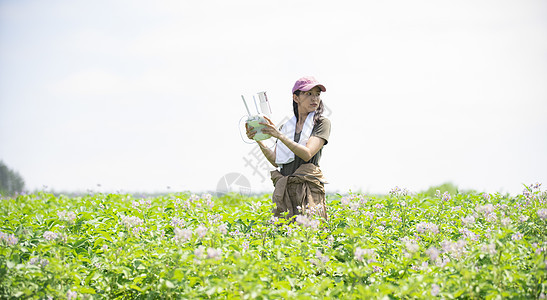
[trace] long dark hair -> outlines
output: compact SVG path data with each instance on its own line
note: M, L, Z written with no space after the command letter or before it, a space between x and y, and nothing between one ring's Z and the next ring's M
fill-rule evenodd
M322 102L321 98L318 107L315 112L314 119L314 125L317 124L319 124L321 121L322 114L324 110L323 100ZM299 120L298 105L299 104L294 101L293 102L293 111L296 117L297 123ZM301 91L300 90L296 90L293 95L300 96Z

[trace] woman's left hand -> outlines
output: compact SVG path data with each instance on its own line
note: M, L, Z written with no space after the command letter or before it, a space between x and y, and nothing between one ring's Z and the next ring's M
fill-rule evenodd
M275 138L279 138L281 134L281 132L277 129L275 125L268 117L264 116L264 117L267 121L267 123L262 123L264 122L258 123L263 125L266 126L261 129L262 133L268 134Z

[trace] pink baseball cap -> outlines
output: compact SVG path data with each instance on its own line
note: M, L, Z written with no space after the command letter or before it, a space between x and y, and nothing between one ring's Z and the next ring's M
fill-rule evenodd
M292 94L293 93L297 90L304 91L308 91L317 86L321 89L322 93L326 91L326 88L315 79L314 77L310 76L306 76L297 80L292 90Z

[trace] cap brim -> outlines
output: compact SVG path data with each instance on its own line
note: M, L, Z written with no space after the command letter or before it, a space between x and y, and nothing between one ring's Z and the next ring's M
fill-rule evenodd
M317 86L318 87L320 88L322 92L326 92L326 88L321 84L309 84L311 85L307 85L299 89L299 90L304 91L308 91L312 89Z

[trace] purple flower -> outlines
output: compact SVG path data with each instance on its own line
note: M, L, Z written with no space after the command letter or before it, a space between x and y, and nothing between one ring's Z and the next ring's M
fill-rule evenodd
M56 233L51 231L48 231L44 232L43 236L45 240L49 241L54 240L58 238L58 233Z
M511 240L517 241L522 239L523 235L522 233L518 232L514 234L513 234L511 238L513 239Z
M74 223L74 219L76 218L76 214L73 212L68 212L65 210L58 212L57 214L60 220L65 221L66 221L71 224Z
M466 241L461 239L456 242L448 241L444 240L446 241L441 242L442 250L443 253L449 253L455 256L456 257L460 257L463 253L465 251Z
M183 227L184 225L184 220L179 218L172 218L171 221L171 225L174 227L178 226L179 227Z
M395 186L395 187L391 189L389 193L392 194L397 194L402 190L397 186Z
M463 228L458 231L467 238L468 238L473 241L478 241L478 240L480 236L478 235L466 228Z
M320 223L319 224L319 220L315 219L312 219L310 222L310 226L312 229L316 229L318 228Z
M218 214L212 214L208 216L209 221L213 224L219 223L222 219L222 215Z
M416 231L419 233L424 233L426 231L426 227L424 222L423 222L416 224Z
M537 212L539 218L543 220L546 220L547 218L547 209L539 209Z
M194 250L194 254L198 259L202 258L203 255L205 250L205 247L200 245L199 247Z
M212 209L214 207L214 203L211 199L207 199L206 202L206 203L209 207L210 208Z
M349 205L350 209L353 211L358 211L358 210L360 206L361 205L357 202L351 202Z
M220 249L210 248L208 248L207 251L207 258L212 259L217 259L217 260L221 258L221 255L222 253Z
M145 232L145 228L141 226L139 227L135 227L132 229L132 233L135 235L139 235L140 233Z
M348 197L342 197L341 200L341 204L345 206L348 206L350 202L350 198Z
M438 234L439 232L438 226L435 224L427 222L421 222L417 224L416 227L417 232L423 234L421 233L429 232L433 234Z
M238 236L244 234L240 232L239 229L236 229L228 234L232 235L230 236Z
M392 188L390 192L388 192L394 196L406 196L410 194L410 191L408 189L404 188L402 189L397 186L393 188Z
M40 263L40 259L38 257L34 257L29 260L29 264L34 265L36 265Z
M370 220L374 219L374 212L369 211L365 211L364 214L367 219Z
M180 229L177 227L175 227L174 231L175 235L174 239L177 241L182 242L184 242L188 240L192 237L192 231L188 229Z
M432 261L436 261L439 256L440 252L438 249L432 246L425 252L428 255Z
M318 260L323 263L327 263L329 261L329 257L324 255L318 250L316 252L316 256L317 260Z
M309 222L309 218L307 216L301 215L297 215L296 218L296 222L302 225L307 226L308 226Z
M431 289L431 295L434 297L436 297L440 291L440 287L436 284L432 284Z
M227 224L225 223L223 223L219 225L218 228L219 232L223 234L227 234Z
M446 257L447 258L440 259L436 261L436 265L440 268L443 268L451 261L450 258Z
M67 298L68 300L77 299L78 293L74 291L69 290L67 293Z
M509 226L511 223L512 222L510 218L506 217L508 218L504 218L501 220L501 224L505 227Z
M205 237L206 234L208 230L205 226L201 225L196 229L196 234L201 238Z
M461 218L463 225L467 226L468 225L474 224L475 222L475 217L471 215L470 216L464 217Z
M370 258L368 261L369 263L371 262L375 262L376 254L374 250L372 249L363 249L359 247L356 247L354 255L356 260L361 261L363 261L364 256L366 256Z
M7 244L10 246L16 245L18 242L18 238L16 237L12 234L10 234L7 239Z
M488 244L482 245L481 250L483 252L490 255L495 255L496 253L496 247L494 243L492 243Z
M129 217L125 216L122 216L121 219L122 223L127 227L130 228L138 226L143 224L144 221L138 217L134 216Z
M311 219L308 217L304 215L297 215L296 218L296 222L306 227L310 227L313 229L317 229L319 225L319 221L315 219Z
M46 259L41 259L40 262L41 266L44 267L48 265L49 263L50 262Z
M419 246L416 242L412 241L408 241L406 244L407 251L411 253L417 252L419 250Z
M476 211L485 215L486 215L490 214L494 212L494 206L491 204L487 204L482 206L478 205L475 209Z
M12 246L17 244L18 242L18 238L13 234L9 234L9 235L0 231L0 243L3 243L7 245L8 246Z
M534 189L535 189L539 190L542 184L543 183L536 182L535 184L531 184L531 188Z
M497 215L494 213L490 213L485 216L487 222L493 223L494 222L497 220Z
M363 256L365 255L365 249L363 249L359 247L358 246L355 250L354 255L356 260L361 261L363 260Z

